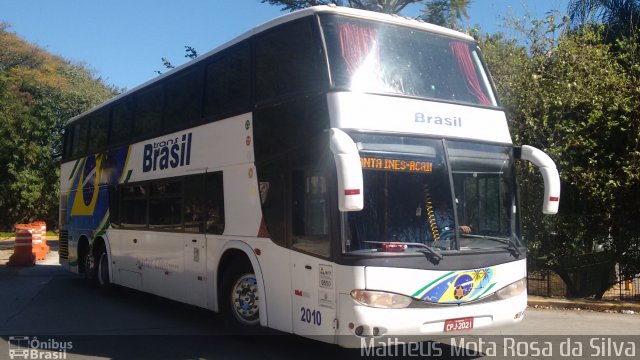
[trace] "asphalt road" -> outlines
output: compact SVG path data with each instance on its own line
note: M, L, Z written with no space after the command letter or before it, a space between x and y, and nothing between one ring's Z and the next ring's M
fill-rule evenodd
M640 315L632 315L578 311L529 309L522 323L517 326L465 337L446 337L435 342L425 342L412 347L405 346L360 350L348 350L291 335L267 332L256 335L231 335L217 316L211 312L127 289L119 289L107 297L90 287L80 278L57 267L57 254L52 253L47 260L32 268L12 269L0 264L0 359L62 358L74 359L305 359L372 358L451 358L510 358L519 355L532 359L566 358L561 354L578 355L572 358L636 358L640 350ZM616 350L627 351L616 356ZM632 346L634 357L628 356Z

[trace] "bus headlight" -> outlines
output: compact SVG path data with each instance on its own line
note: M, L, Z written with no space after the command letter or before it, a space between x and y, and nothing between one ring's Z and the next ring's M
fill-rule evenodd
M497 291L495 294L498 298L498 299L502 300L517 296L524 292L526 289L526 278L523 278Z
M375 291L356 289L351 292L351 295L354 300L360 304L372 307L381 308L399 309L408 307L411 303L413 299L407 296L393 293L379 291Z

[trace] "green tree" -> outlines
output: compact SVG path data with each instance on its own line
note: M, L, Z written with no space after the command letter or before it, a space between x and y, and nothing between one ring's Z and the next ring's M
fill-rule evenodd
M539 209L542 185L536 170L524 163L520 169L524 229L532 253L563 278L571 296L600 295L611 285L613 267L617 262L626 274L639 273L640 210L634 205L640 200L640 89L637 85L640 78L640 64L637 55L637 42L625 37L614 44L605 43L606 29L589 27L579 31L566 31L558 36L557 29L565 27L567 18L557 24L553 15L543 20L535 20L527 32L528 48L500 35L486 35L480 40L509 119L515 143L534 145L543 149L555 159L560 171L563 186L560 214L554 217L541 216Z
M468 14L467 9L472 0L359 0L262 0L262 3L268 3L272 5L281 5L283 11L293 11L302 9L313 6L334 4L335 5L392 14L398 14L411 4L423 4L424 8L419 18L425 21L435 24L452 28L459 28L459 21L468 18ZM185 57L194 59L198 56L198 52L192 46L185 46ZM169 59L162 57L161 60L163 68L170 70L175 67ZM155 73L162 74L162 70L156 70Z
M408 5L415 4L420 4L424 6L422 13L419 17L424 20L435 24L454 28L458 26L458 21L464 19L468 18L467 9L472 0L334 0L330 1L326 0L262 0L263 3L283 6L282 10L287 10L292 11L301 9L312 6L332 4L354 8L392 14L398 14L404 10Z
M335 0L331 1L319 0L262 0L263 3L268 3L274 5L281 5L283 6L282 10L287 10L292 11L301 9L312 6L334 4L338 6L345 6L359 9L382 12L386 13L397 14L410 4L422 2L422 0Z
M568 12L573 23L579 27L592 22L605 24L615 37L619 35L637 35L640 24L640 0L570 0L568 7Z
M194 59L198 57L199 55L196 49L190 46L184 46L185 50L185 54L184 56L185 58ZM161 58L161 59L163 67L166 69L170 70L175 68L175 67L171 62L171 61L164 57ZM162 71L158 70L154 71L158 74L162 74Z
M471 0L433 0L426 3L421 18L427 22L453 28L459 28L459 21L470 18L469 17L467 10Z
M0 149L0 168L5 169L0 181L0 228L7 230L12 228L15 223L43 218L51 226L57 226L59 162L62 146L63 125L69 119L111 97L117 93L117 89L107 86L82 65L70 63L26 42L7 30L7 25L0 25Z

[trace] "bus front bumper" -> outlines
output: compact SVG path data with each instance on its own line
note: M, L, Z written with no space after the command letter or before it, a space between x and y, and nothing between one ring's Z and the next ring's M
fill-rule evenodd
M340 310L338 336L337 343L344 347L357 347L368 346L372 343L382 346L390 343L403 342L414 342L432 340L439 338L472 335L478 332L487 333L486 329L497 328L516 324L522 321L527 304L527 294L524 292L519 295L508 299L488 302L481 302L456 306L429 307L421 308L385 309L370 307L358 304L347 294L340 294ZM448 320L473 318L473 329L469 330L445 332L445 324Z

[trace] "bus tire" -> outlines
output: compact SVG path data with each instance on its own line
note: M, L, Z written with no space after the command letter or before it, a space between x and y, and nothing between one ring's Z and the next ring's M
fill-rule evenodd
M96 280L97 284L101 290L104 294L108 294L112 287L110 279L109 268L109 262L107 253L104 247L101 247L96 258Z
M259 304L261 300L259 296L256 276L251 266L243 262L235 262L228 267L224 274L222 285L222 293L221 306L222 314L228 324L234 329L254 329L258 327L260 323Z

